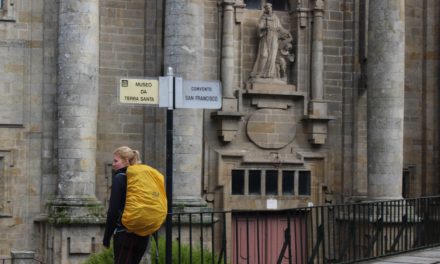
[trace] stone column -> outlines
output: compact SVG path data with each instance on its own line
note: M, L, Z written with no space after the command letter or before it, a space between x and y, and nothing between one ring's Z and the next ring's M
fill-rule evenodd
M98 94L99 42L99 0L72 1L66 0L60 0L58 47L59 52L58 59L58 159L59 173L58 178L57 201L63 204L70 204L76 207L91 202L96 204L95 189L95 172ZM79 215L72 215L73 218Z
M223 0L223 18L222 38L221 77L223 93L222 100L222 110L215 112L210 115L215 118L217 123L217 136L225 143L231 142L235 137L239 128L239 122L242 116L238 111L238 100L234 94L234 31L235 23L241 23L243 16L243 10L244 6L243 2L236 3L235 0Z
M167 2L165 13L165 36L164 53L165 67L171 67L175 70L175 75L184 79L199 80L203 80L204 65L203 64L204 20L203 11L203 4L198 1L172 0ZM173 162L173 206L180 208L184 208L190 206L206 206L201 197L202 191L202 187L203 115L203 110L195 109L174 109Z
M309 48L310 44L310 36L309 32L310 24L310 14L309 9L304 0L297 0L293 1L290 1L291 7L295 14L293 23L296 27L297 42L296 49L295 64L296 70L293 71L293 82L297 84L297 89L304 92L309 90L310 82L310 62L309 56L310 52Z
M323 41L323 24L324 4L323 0L314 0L313 14L312 43L311 68L311 100L322 100L324 92L323 89L324 64Z
M222 53L221 74L223 93L223 97L228 98L234 98L233 91L234 63L233 60L234 51L233 48L234 42L233 38L234 16L234 9L233 5L236 1L225 0L223 3L223 20L222 43Z
M83 0L79 1L59 0L58 51L58 156L58 184L56 200L51 201L49 209L49 228L54 238L59 243L59 251L54 253L54 263L82 263L92 250L92 244L102 239L100 224L104 222L103 208L95 195L96 140L97 128L99 49L99 0Z
M403 139L404 103L405 32L405 19L404 0L369 0L368 58L367 62L368 130L367 134L368 160L368 199L375 200L397 199L402 198Z
M323 35L323 30L324 0L313 0L313 16L312 39L311 64L311 76L310 101L308 105L308 114L309 120L308 124L309 136L309 143L319 145L325 144L328 131L328 121L333 118L328 116L328 103L324 99L324 68Z

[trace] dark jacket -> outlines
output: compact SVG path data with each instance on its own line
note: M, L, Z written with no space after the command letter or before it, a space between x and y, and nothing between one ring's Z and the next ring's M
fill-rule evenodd
M108 209L104 235L103 240L103 245L109 248L111 238L115 231L115 229L124 230L123 226L120 221L124 209L126 197L126 191L127 183L126 172L127 168L125 167L114 172L112 176L112 182L110 199Z

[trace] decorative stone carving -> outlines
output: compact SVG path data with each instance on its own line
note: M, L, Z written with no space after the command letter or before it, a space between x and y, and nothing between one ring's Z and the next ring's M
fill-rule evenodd
M244 114L242 114L238 112L234 112L216 111L218 112L213 112L211 113L211 117L216 119L217 121L217 134L220 139L224 142L227 143L232 141L235 137L239 128L239 122L240 122L243 115Z
M259 109L252 114L247 123L247 134L251 141L261 148L268 149L279 149L289 144L295 138L296 130L295 118L291 111L279 109Z
M293 39L291 35L281 24L279 19L272 11L272 4L268 3L264 7L264 11L259 20L258 27L259 44L257 57L250 77L254 81L280 80L285 83L287 82L287 75L286 70L287 66L287 62L294 62L294 55L292 51L293 46L292 41Z

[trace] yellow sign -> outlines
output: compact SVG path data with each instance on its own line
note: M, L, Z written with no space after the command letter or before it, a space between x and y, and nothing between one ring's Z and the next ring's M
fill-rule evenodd
M159 105L159 95L158 97L159 91L158 80L152 79L120 79L120 85L119 102L122 103L136 104L153 105Z

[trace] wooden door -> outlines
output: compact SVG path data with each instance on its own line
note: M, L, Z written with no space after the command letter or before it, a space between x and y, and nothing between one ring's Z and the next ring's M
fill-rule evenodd
M289 217L290 221L290 226L288 224L287 216L274 213L254 214L233 214L232 218L232 263L239 264L247 263L256 264L272 264L276 263L285 245L285 249L281 263L289 263L289 256L291 256L291 263L306 263L306 244L306 225L302 222L303 216ZM290 228L290 252L285 236L285 232L288 227Z

